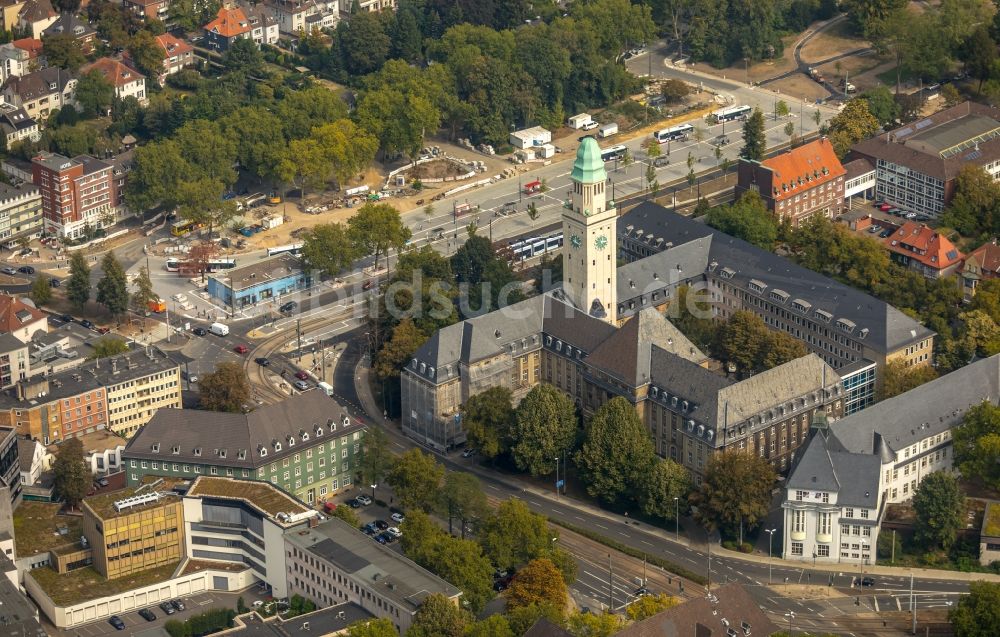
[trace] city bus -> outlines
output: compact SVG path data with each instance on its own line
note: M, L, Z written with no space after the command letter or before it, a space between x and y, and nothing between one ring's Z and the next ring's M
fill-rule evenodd
M224 270L228 270L236 267L236 260L232 258L212 258L205 263L205 272L214 272ZM190 265L192 269L197 269L198 264L174 257L166 259L165 268L167 272L179 272L182 264L186 264Z
M690 124L681 124L669 128L660 130L653 133L654 138L660 143L676 140L686 140L689 134L694 131L694 127Z
M744 120L749 117L752 112L752 108L747 105L740 105L719 110L712 113L717 122L722 122L738 120Z
M621 160L625 155L627 148L623 145L616 145L602 151L601 156L603 161L606 162L614 160Z
M185 235L201 227L201 224L192 220L181 220L172 224L171 229L172 235L180 237Z
M296 243L277 247L269 248L267 252L268 257L272 257L280 254L287 253L291 254L294 256L301 256L303 244L301 243Z

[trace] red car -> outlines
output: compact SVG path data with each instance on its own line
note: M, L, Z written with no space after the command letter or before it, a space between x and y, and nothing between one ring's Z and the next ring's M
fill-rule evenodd
M239 345L234 348L235 352L242 355L246 354L249 350L249 348L245 345Z
M880 211L885 212L889 211L892 207L890 204L881 204L883 205L879 206Z
M298 379L303 380L308 380L309 378L308 374L304 371L300 370L295 373L295 377Z

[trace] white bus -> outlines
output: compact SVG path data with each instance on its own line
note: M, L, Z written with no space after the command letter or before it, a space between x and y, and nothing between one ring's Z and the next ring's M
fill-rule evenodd
M684 140L694 131L694 127L690 124L681 124L669 128L660 130L653 133L654 138L660 143L675 140Z
M712 114L715 118L717 122L721 122L747 119L751 114L753 109L747 105L741 105L723 109L716 111Z
M616 145L601 151L601 156L603 161L606 162L613 160L620 160L624 158L627 148L623 145Z
M231 269L236 267L236 260L232 258L212 258L204 263L205 272L216 272ZM202 265L174 257L169 257L165 263L165 270L169 272L179 272L182 264L186 263L190 264L191 269L199 269Z
M269 258L284 253L289 253L295 256L301 256L301 252L303 245L302 243L296 243L270 248L268 249L267 254Z

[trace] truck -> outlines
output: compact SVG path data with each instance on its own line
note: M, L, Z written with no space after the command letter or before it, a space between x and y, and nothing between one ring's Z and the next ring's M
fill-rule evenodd
M166 303L159 299L154 300L150 300L147 305L149 311L153 313L162 313L166 311Z
M212 334L223 337L228 335L230 330L228 326L224 324L220 323L214 323L210 326L209 330Z
M808 72L809 76L815 81L820 84L824 83L824 79L821 72L817 69L813 67L809 67Z

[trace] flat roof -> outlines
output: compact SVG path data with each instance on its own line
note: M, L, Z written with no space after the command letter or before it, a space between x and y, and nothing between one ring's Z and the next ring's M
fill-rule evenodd
M92 496L83 500L83 504L102 520L106 520L128 515L166 505L177 503L179 495L172 491L174 486L181 484L185 480L174 478L161 478L153 476L145 476L142 485L135 487L130 487L109 493ZM159 493L161 497L150 502L124 509L119 513L114 506L115 502L139 495L154 493Z
M3 626L3 632L7 635L21 637L46 637L48 633L43 629L38 619L38 610L14 585L7 577L0 577L0 606L3 610L0 614L0 622Z
M123 437L107 429L101 429L94 432L82 435L78 437L82 444L84 453L99 452L116 449L119 446L123 448L127 445L127 440ZM58 450L60 444L51 444L46 448L50 451L54 453Z
M908 139L908 145L917 147L926 152L933 152L944 155L949 150L954 149L984 136L993 137L1000 135L1000 122L990 117L980 114L970 114L912 134Z
M250 614L237 618L237 626L225 632L226 637L304 637L318 635L330 635L339 633L355 622L375 619L375 616L356 604L348 602L318 610L286 620L276 617L261 621L257 616Z
M284 526L289 521L277 519L278 513L291 515L308 513L314 511L271 483L258 481L238 480L232 478L199 476L185 495L192 497L211 497L244 501Z
M23 501L13 513L13 518L16 553L19 557L28 557L79 541L82 525L81 517L58 515L62 505L58 503Z
M288 253L284 253L274 257L231 270L224 274L218 273L209 276L235 291L239 291L275 280L279 280L301 274L302 270L300 259Z
M378 592L383 597L393 600L397 605L415 612L429 595L440 592L451 599L462 594L456 587L413 562L404 556L374 541L366 535L340 519L333 518L313 528L292 531L285 534L286 541L333 565L337 569Z

